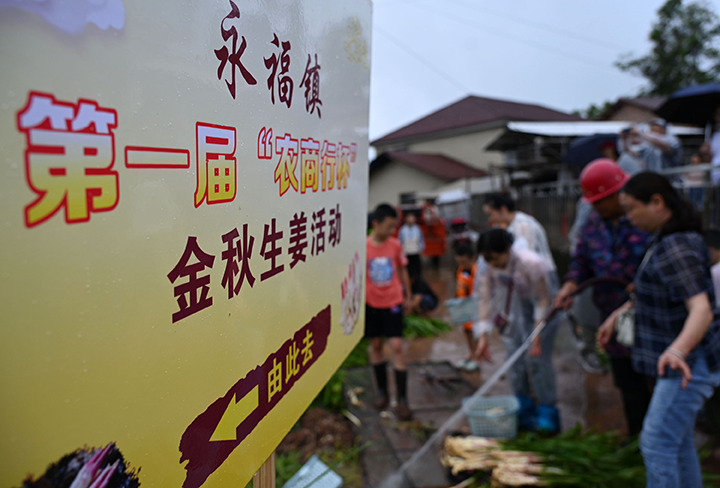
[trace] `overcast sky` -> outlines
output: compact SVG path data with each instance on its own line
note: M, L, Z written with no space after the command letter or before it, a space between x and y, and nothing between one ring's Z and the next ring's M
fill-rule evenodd
M622 72L612 65L622 54L632 53L636 56L648 53L652 49L647 37L663 0L503 0L373 0L373 35L369 133L371 141L470 94L538 104L565 111L580 109L624 96L634 96L644 84L643 79ZM707 2L716 13L720 11L720 0Z

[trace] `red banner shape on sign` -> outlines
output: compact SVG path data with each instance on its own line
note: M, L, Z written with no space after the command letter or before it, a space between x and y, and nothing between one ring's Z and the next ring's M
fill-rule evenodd
M259 423L286 394L326 349L328 337L331 329L331 309L329 305L299 330L262 364L250 372L233 386L224 396L213 403L191 423L182 436L179 447L182 455L179 463L188 462L185 468L187 472L183 488L199 488L206 480L227 458L231 453L253 430Z

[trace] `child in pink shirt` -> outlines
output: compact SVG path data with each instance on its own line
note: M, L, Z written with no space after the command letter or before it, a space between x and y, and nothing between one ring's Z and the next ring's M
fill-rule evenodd
M393 355L398 398L397 415L400 420L408 420L413 418L407 402L407 369L403 352L402 334L403 330L403 307L409 307L411 289L407 268L408 260L403 251L400 243L393 235L397 227L397 212L389 205L380 203L373 213L372 222L373 231L367 239L367 253L366 320L365 337L369 338L371 343L369 354L374 371L380 395L376 408L385 409L389 403L387 384L387 364L384 359L383 350L384 338L388 338Z

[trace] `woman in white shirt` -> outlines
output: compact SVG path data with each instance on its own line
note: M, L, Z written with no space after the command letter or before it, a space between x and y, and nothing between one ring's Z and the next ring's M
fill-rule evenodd
M549 309L552 298L546 260L525 246L513 246L513 236L504 229L493 229L483 233L478 240L478 250L483 256L487 264L487 272L480 276L479 297L479 320L474 326L474 332L478 340L476 356L479 360L491 360L489 348L489 336L494 326L498 328L508 357L520 347ZM542 333L535 341L529 353L516 362L509 375L513 390L521 404L520 419L520 428L526 430L537 430L556 432L560 429L559 414L556 407L556 385L552 359L552 341L555 335ZM532 400L530 387L531 381L538 406Z

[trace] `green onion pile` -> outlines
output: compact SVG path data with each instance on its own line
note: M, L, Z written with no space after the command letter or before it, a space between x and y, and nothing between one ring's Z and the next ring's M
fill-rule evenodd
M452 330L452 326L441 320L434 318L425 317L417 315L406 315L404 318L404 328L403 333L406 338L411 340L420 337L436 337Z

